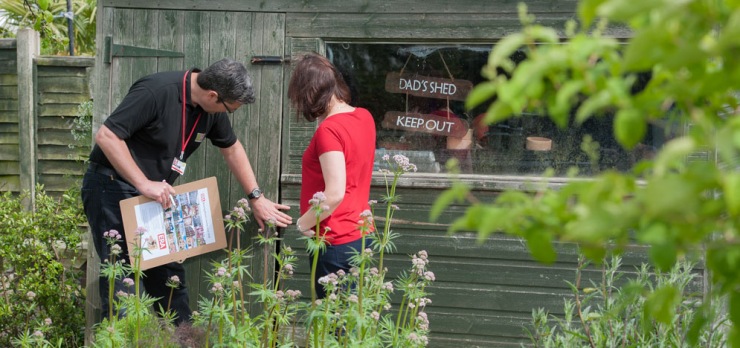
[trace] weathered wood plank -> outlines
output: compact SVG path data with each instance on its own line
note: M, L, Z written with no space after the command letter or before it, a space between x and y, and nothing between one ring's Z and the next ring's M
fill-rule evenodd
M93 67L95 64L95 57L75 56L70 57L68 56L41 56L36 59L36 64L41 67L46 66L51 66L59 68L64 67Z
M131 85L136 80L132 76L132 70L136 58L117 57L112 60L110 67L111 70L109 84L110 82L110 109L105 115L110 114L120 103L127 93ZM124 45L134 45L134 41L133 26L135 14L132 10L125 10L117 9L113 18L113 26L109 36L112 36L113 43Z
M165 50L179 52L183 52L184 17L178 12L174 10L164 10L159 13L158 22L158 48ZM184 58L178 57L174 58L164 57L159 57L157 71L164 71L185 70L184 64Z
M37 127L41 130L44 129L61 129L71 131L74 122L77 117L73 116L57 116L55 117L49 116L39 118Z
M495 0L491 1L469 0L461 0L452 2L444 0L425 1L421 0L371 1L362 0L338 1L306 0L302 1L287 0L257 1L223 0L204 3L196 0L170 0L154 2L143 0L102 0L99 6L108 6L158 9L179 9L213 11L232 11L298 13L330 13L334 15L352 13L371 13L388 14L401 13L405 14L424 13L454 14L458 13L477 14L507 13L516 17L518 0ZM562 12L571 13L575 11L577 1L571 0L552 1L548 0L531 0L526 2L531 12Z
M112 64L108 64L104 63L105 57L105 45L100 44L96 46L95 66L93 79L97 88L93 90L93 98L95 101L93 105L93 121L92 132L95 133L110 112L112 100L111 79L112 71ZM104 42L106 37L113 35L113 28L115 20L115 10L111 8L98 7L97 18L96 42ZM91 315L96 309L92 308L100 303L88 301L86 311L87 320L89 325ZM90 330L86 328L86 337L89 337ZM95 256L93 251L92 256Z
M18 78L17 74L14 70L13 73L0 73L0 86L17 86L18 84Z
M83 161L67 160L43 160L38 163L39 172L43 175L73 175L80 179L88 166Z
M85 77L68 77L62 78L50 76L40 76L37 78L39 91L45 92L74 93L85 93L88 88L88 79Z
M4 50L15 51L16 46L17 48L16 39L14 38L3 38L1 39L0 40L0 50Z
M20 148L18 144L0 144L0 161L20 161Z
M58 145L40 145L37 152L39 161L46 160L75 160L89 154L89 149L83 147L75 148L71 148L66 144L62 144Z
M21 192L20 175L0 175L0 191Z
M40 103L45 104L74 104L76 108L76 106L80 104L91 100L89 93L85 87L86 90L75 93L42 92L39 93Z
M494 40L521 30L522 26L517 17L509 14L488 14L482 13L461 15L420 13L412 14L385 14L381 16L374 14L345 14L338 16L328 13L298 13L289 15L287 22L286 35L292 37L319 37L329 40L333 38L350 39L423 39L478 40ZM538 15L537 22L543 25L550 26L560 30L561 36L565 27L565 22L573 16L568 13L548 13Z
M4 160L0 161L0 177L4 176L13 175L19 175L20 173L20 163L17 161L9 161ZM1 184L3 182L1 181L0 181ZM1 188L0 191L2 191Z
M0 61L0 74L11 74L16 72L17 70L17 63L14 61Z
M4 123L0 122L0 133L13 133L17 135L19 131L19 126L17 122L9 123Z
M72 78L70 77L89 79L86 66L79 67L75 66L60 66L51 65L47 66L37 66L37 77L49 77L68 78Z
M9 144L18 145L19 143L19 135L17 131L15 132L6 132L4 129L0 128L0 144Z
M79 103L71 104L43 104L39 106L38 111L38 117L42 118L45 117L57 117L61 116L66 117L75 117L78 111L78 107L81 102ZM82 102L87 101L82 98L78 98L83 101Z
M18 124L19 115L17 110L4 110L0 107L0 123L11 123ZM0 105L2 105L2 101L0 101Z
M0 99L0 110L9 111L14 111L17 115L19 111L19 100L7 99Z
M18 91L17 86L12 85L14 86L0 86L0 98L2 99L6 99L17 100L18 98Z
M133 45L137 47L154 48L158 48L158 35L151 35L159 32L159 15L160 11L154 11L142 9L133 10L133 27L128 29L133 36ZM144 76L157 72L157 57L138 57L129 59L133 62L132 69L132 82Z
M73 136L69 130L57 129L45 129L40 132L44 135L40 136L37 143L39 147L46 145L62 145L67 146L76 142L73 137Z
M54 175L44 174L39 176L39 183L43 185L46 192L54 192L61 193L66 191L72 188L77 187L81 184L82 176L58 175Z

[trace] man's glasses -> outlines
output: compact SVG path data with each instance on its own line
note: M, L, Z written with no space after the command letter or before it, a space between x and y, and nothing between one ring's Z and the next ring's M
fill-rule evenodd
M233 109L232 111L224 101L223 99L220 99L220 101L225 108L228 112L229 113L233 113Z

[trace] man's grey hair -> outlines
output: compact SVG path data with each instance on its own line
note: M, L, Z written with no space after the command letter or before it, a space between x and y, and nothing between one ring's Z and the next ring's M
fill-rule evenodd
M218 93L221 100L231 102L238 102L242 104L247 104L255 102L255 94L250 75L249 75L245 66L240 62L227 58L223 58L208 67L197 76L197 82L200 87L208 90L212 90Z

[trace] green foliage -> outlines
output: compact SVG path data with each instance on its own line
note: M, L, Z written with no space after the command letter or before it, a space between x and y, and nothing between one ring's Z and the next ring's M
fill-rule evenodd
M618 251L636 239L651 246L650 257L654 266L666 271L682 256L703 249L712 282L724 293L730 295L730 303L740 303L740 213L738 168L740 162L740 124L737 88L740 80L740 61L736 58L740 43L740 2L731 0L709 1L697 0L669 1L583 0L578 5L578 25L574 20L566 26L566 41L555 45L554 30L537 25L521 5L522 30L503 39L495 46L482 73L489 80L476 87L466 104L471 108L493 99L485 116L488 123L505 120L527 112L545 114L561 127L578 124L607 111L616 112L614 136L624 148L630 148L641 142L647 123L679 122L688 126L685 133L666 143L653 160L640 163L627 173L603 172L588 180L570 180L557 190L534 188L534 194L506 191L494 202L474 202L466 214L452 224L452 230L476 230L483 236L498 231L525 238L536 260L554 261L553 241L577 242L591 259L600 260L611 249ZM603 34L607 28L624 27L631 29L632 37L624 43ZM734 324L730 342L740 347L740 309L731 318ZM646 73L651 78L643 90L632 91L636 76ZM671 299L678 292L669 285L658 290L654 298ZM517 49L523 49L528 58L516 66L508 57ZM653 306L650 313L663 315L670 302ZM446 193L436 211L452 201ZM708 160L688 160L700 156Z
M157 320L151 307L154 302L152 298L121 293L111 296L111 312L95 330L95 347L201 347L205 346L222 347L422 347L428 344L429 322L424 308L431 302L426 289L436 278L428 268L429 260L425 250L411 256L411 267L393 282L385 279L388 270L383 267L384 253L394 251L393 240L398 236L389 228L399 199L395 192L400 175L417 168L404 156L396 154L391 162L389 155L383 158L390 169L386 169L387 191L383 200L386 223L382 231L378 230L371 210L365 211L358 217L363 246L351 259L352 269L348 272L341 271L318 279L328 294L324 299L317 299L313 286L310 301L301 301L301 291L286 288L285 280L292 278L298 258L290 247L283 246L280 251L264 259L262 281L251 279L246 266L251 252L240 248L239 238L248 220L249 207L247 199L241 199L224 220L230 235L226 258L213 264L213 272L205 272L211 293L198 300L198 310L193 312L193 323L174 328L167 308L161 311L162 320ZM268 228L257 236L257 243L272 251L280 240L275 229L274 221L267 221ZM101 273L111 278L137 272L137 261L132 265L131 272L120 272L125 267L113 258ZM316 253L326 246L318 225L314 235L303 237L309 250ZM325 196L319 191L309 203L318 217L322 212ZM260 314L249 316L250 298L263 309ZM400 295L400 307L393 312L391 298L393 293ZM119 233L108 231L105 235L113 248ZM127 282L138 288L140 276ZM268 278L272 265L276 266L275 277ZM315 260L310 273L316 278ZM177 286L171 279L166 286ZM127 316L118 318L123 311Z
M61 55L68 54L69 37L67 20L63 14L67 12L66 1L54 0L0 0L0 37L14 37L17 28L31 28L39 32L41 37L41 53L47 55ZM96 12L97 0L72 0L74 47L76 55L95 55Z
M81 347L84 339L84 296L81 271L74 266L87 256L79 251L83 232L80 227L85 221L77 189L70 190L57 199L46 194L40 185L36 192L36 207L34 212L24 211L22 201L27 195L14 196L9 191L0 194L0 249L0 268L3 272L0 284L0 346L10 347L13 339L21 337L21 341L51 344L67 347Z
M78 105L77 114L72 123L71 132L74 139L75 143L67 145L72 149L79 148L89 149L92 143L93 106L93 101L88 101ZM80 161L87 162L88 158L87 152L85 155L69 155L75 157L74 159Z
M634 273L620 269L622 258L614 257L608 262L604 262L602 269L602 282L582 285L584 272L589 264L582 259L576 272L575 283L570 284L574 298L565 300L563 316L548 315L543 309L533 310L532 331L527 330L532 343L537 347L674 347L721 347L726 345L726 335L729 323L722 311L722 302L715 296L707 296L705 303L701 294L694 293L698 279L691 262L683 261L674 264L668 272L653 272L646 263ZM689 324L698 318L707 323L705 329L693 334L696 341L690 342L686 340L693 328ZM686 294L686 300L681 301L681 294Z

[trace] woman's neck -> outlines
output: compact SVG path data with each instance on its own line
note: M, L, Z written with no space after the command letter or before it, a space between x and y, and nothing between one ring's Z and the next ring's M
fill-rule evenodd
M332 97L328 111L326 115L318 118L318 121L321 122L330 117L337 114L351 112L355 110L355 108L348 104L343 101L338 100L336 97Z

